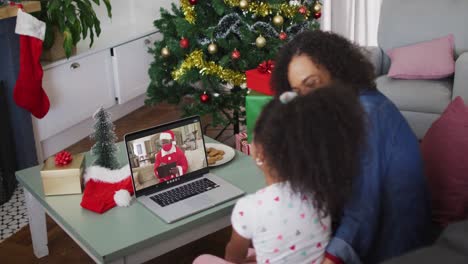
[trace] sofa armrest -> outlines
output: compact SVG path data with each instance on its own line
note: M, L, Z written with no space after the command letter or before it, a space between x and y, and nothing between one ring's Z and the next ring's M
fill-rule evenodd
M363 47L363 50L364 54L370 61L373 65L375 69L376 78L377 77L381 75L382 75L382 64L383 56L382 51L379 47L373 46L365 46L367 47Z
M468 102L468 52L465 52L460 55L456 61L455 69L454 82L453 90L452 95L452 99L457 98L455 97L460 96L465 100L463 101Z

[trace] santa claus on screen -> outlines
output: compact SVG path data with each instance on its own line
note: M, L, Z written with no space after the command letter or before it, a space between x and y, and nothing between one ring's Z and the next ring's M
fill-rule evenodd
M160 141L162 148L156 155L155 157L154 172L156 176L161 182L169 180L184 174L187 172L188 166L187 158L186 157L182 150L178 147L176 145L174 134L171 130L160 133ZM170 175L166 176L162 175L160 176L157 168L175 162L176 166L170 170Z

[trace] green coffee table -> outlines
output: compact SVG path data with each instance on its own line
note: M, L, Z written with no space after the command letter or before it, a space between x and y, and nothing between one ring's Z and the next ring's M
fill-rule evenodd
M44 196L40 175L41 165L16 172L16 177L23 187L29 216L30 231L33 243L34 254L40 258L48 255L47 236L45 212L97 263L142 263L226 227L230 225L230 213L236 201L227 202L172 224L167 224L138 203L134 201L130 207L116 207L101 215L92 212L81 208L80 203L83 195ZM211 170L212 172L237 186L248 193L252 193L265 185L262 174L250 157L238 151L235 157L231 162ZM124 144L119 142L119 163L127 164ZM86 153L87 167L93 160L92 156ZM206 142L215 142L207 138Z

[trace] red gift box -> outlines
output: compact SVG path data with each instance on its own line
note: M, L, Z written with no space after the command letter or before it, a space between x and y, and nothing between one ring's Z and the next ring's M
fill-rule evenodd
M242 152L247 155L250 155L250 147L251 147L247 140L247 133L243 132L236 134L236 149Z
M271 73L274 67L274 62L270 60L262 63L255 69L250 70L246 71L246 83L247 87L258 92L268 95L275 95L270 86Z

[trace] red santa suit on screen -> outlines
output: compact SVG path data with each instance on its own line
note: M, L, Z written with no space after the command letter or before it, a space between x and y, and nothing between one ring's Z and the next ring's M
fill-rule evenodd
M167 140L170 142L162 145L162 149L156 154L155 159L154 172L156 176L161 182L169 180L184 174L187 172L188 166L187 158L186 157L182 150L178 147L176 145L174 134L172 131L168 130L160 134L160 140ZM158 175L157 168L162 164L168 164L176 162L176 167L179 173L175 174L172 174L168 176L164 177Z

